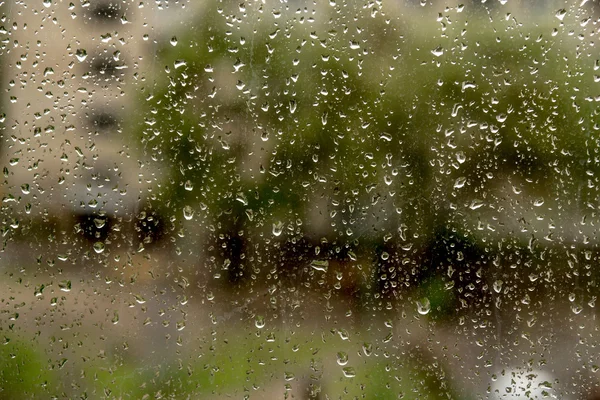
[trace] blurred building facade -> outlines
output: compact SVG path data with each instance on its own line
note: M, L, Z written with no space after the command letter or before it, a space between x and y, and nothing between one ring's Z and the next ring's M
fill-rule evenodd
M8 5L5 10L10 20L3 60L4 66L4 118L1 152L4 183L1 188L5 204L12 203L15 215L61 219L67 216L105 215L114 216L131 214L145 197L157 173L145 166L143 153L135 143L135 124L142 120L136 113L152 88L157 46L161 40L166 40L191 13L184 2L138 2L116 0L82 1L73 2L45 0L41 2L18 1Z

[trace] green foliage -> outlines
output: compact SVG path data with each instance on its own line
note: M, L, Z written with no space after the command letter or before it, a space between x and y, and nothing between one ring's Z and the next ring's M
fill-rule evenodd
M273 211L273 207L285 207L300 217L314 193L336 191L367 209L374 196L356 197L350 194L376 184L379 196L389 188L399 204L426 198L439 207L446 207L446 191L452 191L458 173L440 174L434 161L452 163L459 151L466 160L461 170L470 188L457 192L457 200L475 196L474 191L494 184L487 176L518 174L547 184L534 189L541 193L548 188L575 187L585 180L586 171L597 169L588 154L594 138L595 90L588 72L590 61L583 58L566 34L550 35L550 22L513 30L504 20L490 24L470 14L460 15L441 37L437 26L428 23L420 30L407 30L408 23L400 16L389 21L360 15L355 21L345 16L330 27L320 25L319 29L298 23L284 30L267 17L252 25L252 31L223 31L223 21L236 14L234 8L206 10L194 28L175 47L167 45L159 51L159 58L169 71L157 77L158 85L147 105L155 111L153 125L140 136L149 153L171 166L165 194L176 209L187 203L205 203L213 214L231 207L237 193L271 193L275 187L281 198L273 206L269 195L254 196L252 208ZM267 155L250 169L245 157L263 146ZM407 221L414 227L429 226L424 209ZM347 45L352 27L366 33L361 44ZM395 175L382 168L387 156L393 160ZM182 188L187 180L198 190L190 193ZM569 171L571 183L563 182L564 167ZM384 174L392 180L388 188L382 184ZM388 224L398 224L400 217L388 218ZM437 48L444 53L437 58L433 53Z
M0 399L31 398L48 398L55 393L58 377L56 369L53 369L53 365L47 361L40 347L34 343L26 343L18 339L12 340L5 337L0 348Z

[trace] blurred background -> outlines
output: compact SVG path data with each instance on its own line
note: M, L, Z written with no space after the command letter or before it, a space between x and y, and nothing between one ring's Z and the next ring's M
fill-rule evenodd
M600 56L597 39L600 22L598 1L521 0L266 1L126 0L0 0L0 162L2 169L0 220L0 399L283 399L600 399L600 337L596 303L599 292Z

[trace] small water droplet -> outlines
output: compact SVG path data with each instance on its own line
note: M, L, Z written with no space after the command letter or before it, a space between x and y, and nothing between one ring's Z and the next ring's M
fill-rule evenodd
M190 220L192 219L194 215L194 211L191 206L187 205L183 208L183 213L184 217L186 220Z
M391 142L392 140L392 135L386 132L382 132L380 135L380 139L384 140L388 142Z
M87 57L87 51L84 49L77 49L75 55L79 62L84 62Z
M434 56L439 57L443 55L444 53L444 49L440 46L439 46L432 50L431 51L431 52Z
M237 59L233 66L234 67L234 71L237 72L243 67L246 65L239 59Z
M42 285L36 287L34 290L34 295L35 297L39 297L42 296L45 286L44 284L40 284Z
M312 262L311 260L310 266L314 269L318 271L326 272L328 268L329 264L329 261L327 260L313 260Z
M560 9L555 12L555 17L561 21L563 20L567 12L567 10L563 8Z
M464 186L466 182L466 177L460 177L458 178L457 178L454 184L454 188L458 189L464 187Z
M255 324L256 328L260 329L264 328L265 324L265 318L262 316L256 316L255 320Z
M356 376L356 373L353 367L346 367L342 369L343 373L346 378L352 378Z
M286 372L288 371L284 372L284 377L285 381L291 381L295 379L295 374L291 372Z
M240 192L236 194L236 200L243 204L245 206L249 205L248 204L248 200L245 194L241 192Z
M58 284L61 291L68 292L71 290L71 281L69 280L64 280L60 282Z
M474 199L471 203L469 207L471 208L469 209L475 210L483 206L485 204L480 200L478 199Z
M493 288L496 293L500 293L502 289L503 283L503 281L501 280L496 280L493 284Z
M371 343L369 343L365 342L362 346L362 350L364 355L366 356L370 356L372 353L373 348Z
M170 43L172 46L176 46L178 42L177 38L178 37L174 36L170 39Z
M463 93L466 89L473 89L477 88L477 84L475 82L469 81L466 81L462 82L462 89Z
M418 313L422 315L427 315L430 311L431 307L430 300L426 297L419 300L417 300L417 309Z
M105 245L104 242L95 242L93 246L94 250L97 254L99 254L103 253L105 249Z
M338 330L338 334L342 340L349 340L349 333L344 329L340 329L342 330Z
M139 304L144 304L146 301L141 295L135 294L134 295L135 301Z
M343 366L347 364L348 362L348 354L345 352L338 352L337 355L337 363L341 366Z
M283 230L284 225L283 222L279 221L277 222L272 224L272 232L274 236L280 236Z

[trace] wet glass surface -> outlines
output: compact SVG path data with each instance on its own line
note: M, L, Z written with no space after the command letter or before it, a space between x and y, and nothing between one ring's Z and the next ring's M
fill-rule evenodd
M594 400L600 396L597 311L600 147L600 58L597 47L600 11L597 1L466 0L282 2L22 0L0 3L0 113L2 182L0 186L0 398L113 399L539 399Z

